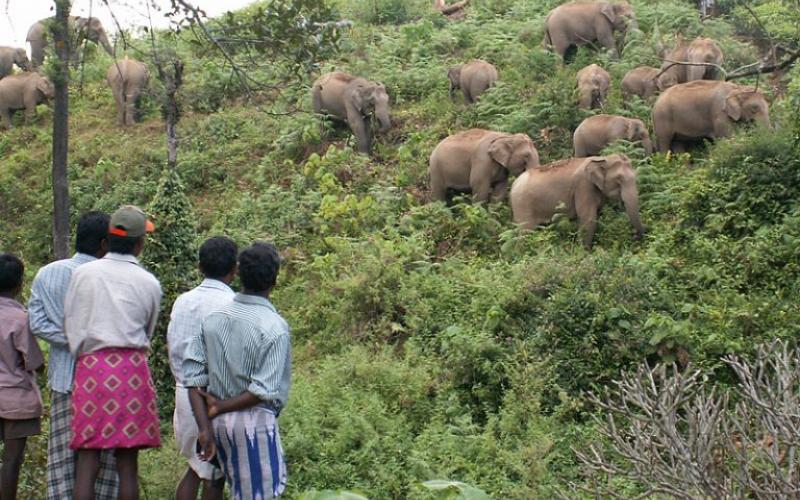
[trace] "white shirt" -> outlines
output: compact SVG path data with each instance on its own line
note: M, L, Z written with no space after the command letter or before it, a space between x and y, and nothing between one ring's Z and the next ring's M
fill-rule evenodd
M229 286L220 281L207 278L200 285L178 297L174 303L167 332L168 349L170 366L177 385L182 387L184 381L181 371L187 348L193 337L201 333L203 320L211 313L230 303L236 295Z
M114 253L109 253L104 258L82 265L74 271L65 299L65 310L64 327L70 350L74 356L107 348L128 348L145 349L150 347L149 339L156 327L162 293L158 280L142 267L134 256Z

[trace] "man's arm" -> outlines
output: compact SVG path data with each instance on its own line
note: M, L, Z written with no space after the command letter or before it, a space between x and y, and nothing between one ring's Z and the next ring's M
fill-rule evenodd
M45 274L40 271L34 280L31 290L31 295L28 305L29 320L30 328L34 335L51 344L62 347L67 347L68 343L63 331L63 318L58 316L64 312L58 311L54 301L59 293L64 294L63 290L53 289L61 286L56 283L55 276Z
M244 392L235 397L223 400L219 400L212 395L200 390L198 394L205 399L205 406L207 409L208 417L212 419L222 414L232 412L248 409L263 402L259 397L247 391Z
M28 326L26 320L13 334L13 341L15 349L20 353L23 361L23 366L26 371L32 372L44 367L44 358L42 353Z
M189 399L199 431L198 436L198 441L201 447L199 454L200 459L206 461L210 460L216 454L216 445L211 424L211 420L203 393L196 387L189 388Z

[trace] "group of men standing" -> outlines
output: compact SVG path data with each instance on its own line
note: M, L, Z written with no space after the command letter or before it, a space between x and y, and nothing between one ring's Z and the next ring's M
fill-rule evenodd
M42 356L32 334L50 344L48 383L51 403L47 474L47 499L138 499L138 450L160 446L161 441L155 390L146 359L158 319L162 292L158 280L142 267L138 259L154 226L138 207L122 206L111 216L94 211L81 217L76 232L76 255L40 268L32 284L27 318L16 299L22 288L23 263L9 254L0 254L0 316L14 321L0 321L0 384L7 395L0 398L0 437L4 442L2 499L14 499L26 438L39 433L42 404L33 372L43 366ZM170 366L176 382L174 428L178 448L188 461L188 468L177 488L177 499L195 499L201 486L203 499L222 499L226 481L235 499L275 497L284 492L287 476L276 419L287 402L291 378L291 346L288 326L269 300L280 268L280 258L274 245L258 242L239 253L237 245L226 237L214 237L204 242L199 251L199 269L205 278L200 285L178 298L173 307L167 336ZM237 295L230 286L238 275L242 291ZM6 393L8 385L15 384L18 394Z

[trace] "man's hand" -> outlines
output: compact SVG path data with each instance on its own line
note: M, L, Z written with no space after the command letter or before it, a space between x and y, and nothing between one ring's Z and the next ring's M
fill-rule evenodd
M210 430L206 429L207 430L201 430L198 435L198 442L200 446L200 450L198 454L200 459L204 461L209 461L216 455L216 443L213 434Z
M213 419L221 413L221 407L220 402L217 398L210 394L202 390L198 390L199 394L205 399L208 412L208 418Z

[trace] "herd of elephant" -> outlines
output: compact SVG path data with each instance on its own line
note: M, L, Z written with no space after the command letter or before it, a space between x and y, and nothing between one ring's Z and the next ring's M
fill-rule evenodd
M607 199L621 200L638 239L646 231L640 219L636 174L627 155L598 156L605 147L620 139L641 143L647 154L654 152L647 126L640 120L617 115L598 114L585 119L573 132L574 158L540 165L538 152L530 136L479 129L466 130L445 138L432 151L429 161L431 200L447 200L449 191L468 193L478 202L510 200L514 221L526 230L549 223L562 206L570 218L579 220L587 248L592 244L598 212ZM692 142L727 137L737 122L755 121L769 126L769 107L764 94L756 88L718 80L724 56L715 40L700 37L688 43L679 38L673 50L663 56L662 68L640 66L627 73L620 84L626 102L636 96L648 102L659 94L651 112L657 151L684 151ZM359 152L370 154L372 140L371 121L374 116L382 133L391 128L389 96L383 84L337 71L322 75L311 87L313 111L347 124L353 132ZM545 19L544 45L563 59L572 48L590 43L617 52L615 37L637 26L634 10L627 2L576 0L553 9ZM34 114L36 105L53 97L53 84L37 71L43 61L48 19L33 24L26 38L31 45L31 62L22 48L0 47L0 114L7 128L12 126L12 112L25 109L27 118ZM116 101L119 125L134 123L137 100L150 79L146 64L126 57L111 64L106 77ZM484 60L472 60L448 69L451 98L459 89L469 105L498 82L498 70ZM589 109L602 108L611 84L611 75L594 63L577 72L578 106ZM70 17L77 47L84 39L101 44L110 55L114 54L104 29L97 18ZM14 63L24 72L10 75ZM516 176L509 195L509 176Z
M52 18L35 22L29 30L26 38L31 47L31 56L29 60L25 48L7 47L0 47L0 117L7 128L13 128L12 116L15 112L25 110L26 123L35 115L36 106L46 102L54 96L54 88L51 81L39 70L44 61L45 49L48 44L48 26ZM108 69L107 80L116 102L118 125L128 125L134 122L138 100L149 81L149 73L146 64L126 57L114 62ZM72 44L77 47L87 40L102 46L108 54L113 56L114 51L100 20L94 17L85 17L71 16L69 20L71 31L73 35ZM12 74L14 64L21 69L22 73ZM80 53L73 50L73 57Z
M476 202L503 201L509 197L514 222L527 230L549 223L559 209L581 224L584 245L590 248L596 228L598 212L607 200L621 200L635 232L634 239L640 239L646 230L640 219L636 173L628 157L621 154L598 156L604 148L619 140L639 142L649 156L656 148L660 152L684 152L692 143L728 137L736 123L754 121L769 127L769 106L764 94L756 88L719 80L724 53L711 38L699 37L689 42L679 37L673 50L661 55L663 63L660 68L641 66L629 71L619 83L626 103L636 96L649 103L658 94L652 109L655 148L644 121L617 115L597 114L586 119L575 129L573 137L574 157L541 166L535 145L529 136L478 129L466 130L447 137L434 148L429 158L430 198L435 201L447 201L449 192L469 193ZM555 7L546 18L543 44L564 59L571 48L589 44L601 46L616 53L616 35L637 27L634 9L626 2L578 0ZM353 131L359 152L371 154L370 115L376 116L382 131L390 127L389 99L384 84L336 71L322 76L312 86L313 111L347 123ZM448 72L451 99L459 89L469 105L499 81L498 71L491 63L477 59L451 67ZM577 106L588 109L602 108L612 83L611 75L596 63L577 72ZM509 177L516 176L509 194Z

